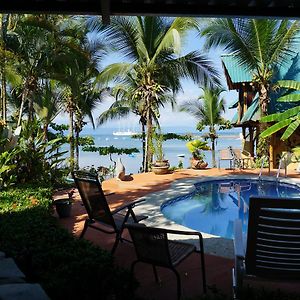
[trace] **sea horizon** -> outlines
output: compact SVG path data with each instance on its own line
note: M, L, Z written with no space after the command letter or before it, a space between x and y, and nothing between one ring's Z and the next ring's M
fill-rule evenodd
M86 128L81 132L81 136L92 136L94 139L96 147L104 146L113 146L119 148L136 148L141 152L131 155L112 155L113 160L116 161L120 157L125 167L126 174L139 173L142 162L142 142L138 139L134 139L130 136L119 136L113 135L113 133L121 130L117 127L111 126L113 127L99 127L95 129L90 128ZM186 141L176 140L168 140L163 143L164 158L169 160L171 166L177 167L182 162L184 168L188 168L190 164L189 160L191 156L191 154L186 147ZM232 128L230 129L222 130L218 131L219 138L217 139L216 148L216 152L217 164L218 162L218 153L220 149L225 149L230 146L237 149L241 149L241 140L240 136L241 130L240 128ZM85 152L80 149L80 153L79 164L80 168L87 167L92 167L97 168L101 166L108 167L113 166L113 162L110 160L109 155L101 156L96 152ZM191 127L185 126L173 127L161 127L162 133L192 134L195 139L201 138L201 137L207 130L200 132ZM211 151L204 151L205 155L205 161L208 162L208 167L212 167ZM228 167L228 162L221 161L221 167ZM130 130L136 132L134 128L132 129L125 129L124 131ZM210 145L210 141L208 139L208 145Z

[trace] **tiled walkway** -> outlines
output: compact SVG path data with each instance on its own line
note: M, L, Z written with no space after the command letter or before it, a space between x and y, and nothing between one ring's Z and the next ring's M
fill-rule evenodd
M236 171L212 169L202 170L182 170L166 175L155 175L152 173L134 174L130 181L119 181L112 179L103 182L103 188L106 193L115 193L108 197L110 206L113 208L151 193L163 190L169 188L171 183L176 179L209 176L223 176L235 174L258 174L258 170L246 171ZM160 286L156 284L151 266L140 263L135 268L135 274L140 283L137 294L146 299L176 299L176 279L174 274L170 271L159 268L159 273L162 283ZM223 292L227 294L231 294L231 270L234 260L217 256L206 254L206 264L207 282L209 286L215 286ZM182 281L183 297L191 297L202 294L201 283L200 258L198 254L194 254L178 267ZM85 211L80 201L76 201L72 210L72 217L65 219L60 219L61 224L76 236L80 235L86 215ZM115 256L116 261L119 265L129 268L133 260L135 260L135 254L133 246L128 243L123 243L118 246ZM85 238L93 242L103 248L110 250L114 241L114 237L88 228ZM282 287L295 291L299 289L298 285L290 284ZM295 173L293 177L300 177ZM62 192L54 196L59 197Z

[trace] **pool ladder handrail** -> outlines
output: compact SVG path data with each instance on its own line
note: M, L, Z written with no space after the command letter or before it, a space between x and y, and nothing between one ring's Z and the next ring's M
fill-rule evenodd
M281 167L283 162L284 164L284 177L287 177L287 155L283 154L280 159L279 162L278 168L276 176L276 180L278 180L280 175L280 173Z
M260 181L262 176L262 171L264 166L265 160L268 158L265 156L262 157L262 162L259 175L258 177Z

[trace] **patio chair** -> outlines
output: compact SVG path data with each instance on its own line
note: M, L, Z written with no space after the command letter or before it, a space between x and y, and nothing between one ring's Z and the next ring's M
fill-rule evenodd
M170 269L175 273L177 281L177 296L179 300L181 296L181 283L180 276L175 267L192 253L196 252L200 253L201 260L202 280L203 291L206 293L206 281L204 255L203 240L201 233L189 231L181 231L158 228L148 227L142 224L126 224L125 226L129 231L136 251L137 259L132 263L131 268L132 273L137 262L144 262L152 265L156 281L159 282L156 266L164 267ZM168 239L168 234L185 235L191 235L198 236L199 240L199 249L198 251L194 245Z
M233 158L232 153L228 150L230 149L222 149L220 150L219 151L219 156L218 167L220 170L221 162L222 161L229 161L229 168L230 170L233 169Z
M285 280L300 280L300 199L267 198L263 197L250 197L247 244L245 245L242 233L242 225L241 220L236 220L234 226L235 236L234 240L235 262L235 266L232 273L233 277L233 289L235 299L239 297L244 278L252 278L276 280L282 281Z
M84 235L88 227L110 234L116 234L116 239L111 252L114 253L118 245L119 241L127 240L121 237L124 229L124 224L127 222L132 222L136 223L147 218L146 216L136 216L133 210L135 205L145 200L139 200L131 202L112 211L110 209L100 183L97 176L84 174L81 178L82 173L74 173L72 175L82 200L84 206L87 212L88 217L85 221L83 230L80 236L81 239ZM96 224L104 225L102 227L96 226Z

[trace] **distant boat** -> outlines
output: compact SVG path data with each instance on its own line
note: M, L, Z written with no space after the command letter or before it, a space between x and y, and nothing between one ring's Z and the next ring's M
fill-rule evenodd
M181 158L185 157L185 154L178 154L177 157L181 157Z
M118 136L131 136L136 134L138 133L128 130L126 131L119 131L113 132L113 135Z

